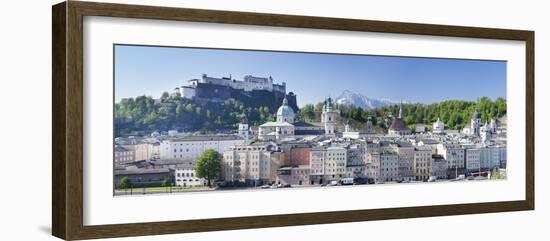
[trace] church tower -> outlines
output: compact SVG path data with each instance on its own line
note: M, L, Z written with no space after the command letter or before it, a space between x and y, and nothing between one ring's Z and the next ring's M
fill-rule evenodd
M476 111L474 111L470 123L470 133L471 135L479 137L480 135L480 129L482 125L482 117L480 113Z
M334 119L335 113L332 108L332 100L329 96L329 98L325 100L325 103L321 117L321 122L323 123L325 130L325 134L328 135L333 135L335 134L334 129Z
M249 137L250 131L248 123L246 117L243 115L242 114L240 123L238 125L238 135L244 138L246 143L248 144L249 142Z

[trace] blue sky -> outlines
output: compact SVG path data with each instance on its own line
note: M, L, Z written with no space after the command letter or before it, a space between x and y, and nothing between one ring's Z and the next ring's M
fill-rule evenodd
M215 77L230 76L241 81L244 75L265 76L272 76L276 83L287 82L287 92L293 91L297 94L299 105L321 102L327 96L336 97L346 89L373 98L399 100L416 103L431 103L451 99L474 100L484 95L491 98L506 97L506 61L490 61L377 56L258 51L210 49L115 45L115 98L117 102L122 98L145 95L157 98L165 91L170 91L177 86L187 85L187 80L201 77L203 73Z

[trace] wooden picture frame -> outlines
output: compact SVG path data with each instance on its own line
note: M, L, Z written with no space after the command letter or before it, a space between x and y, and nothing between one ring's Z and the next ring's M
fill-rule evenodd
M394 219L529 210L533 210L535 206L534 167L534 31L529 31L425 24L317 17L222 11L87 2L67 1L53 6L52 24L53 28L52 55L52 96L53 113L52 130L52 232L54 236L68 240L195 232L319 224ZM526 154L525 158L526 172L525 200L467 204L410 207L278 215L158 222L87 226L83 224L83 51L83 16L103 16L121 18L132 18L269 26L391 33L521 41L525 41L526 81Z

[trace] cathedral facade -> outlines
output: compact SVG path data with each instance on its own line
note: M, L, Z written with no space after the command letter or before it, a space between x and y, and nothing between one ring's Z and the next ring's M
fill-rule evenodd
M306 122L297 120L296 114L293 109L289 104L286 96L283 100L282 104L278 109L276 113L276 121L271 122L267 122L259 126L258 131L258 138L263 141L282 141L286 139L293 139L297 136L306 135L319 135L334 136L335 134L334 122L335 112L333 109L332 99L328 98L325 102L321 116L321 123L313 122Z

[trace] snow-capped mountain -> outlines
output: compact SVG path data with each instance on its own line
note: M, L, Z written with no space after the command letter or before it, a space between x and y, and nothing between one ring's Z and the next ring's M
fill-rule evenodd
M373 109L390 105L395 105L400 103L399 101L395 101L386 99L379 99L369 98L363 95L352 92L348 90L344 90L342 94L335 99L335 103L339 104L348 105L353 105L357 107L360 107L364 109Z

